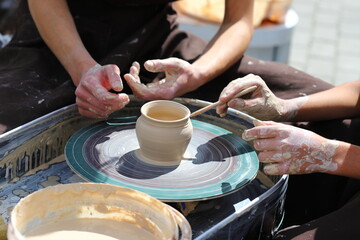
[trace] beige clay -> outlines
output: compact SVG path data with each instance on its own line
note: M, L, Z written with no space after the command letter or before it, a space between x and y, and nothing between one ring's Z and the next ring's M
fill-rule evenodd
M151 164L164 165L176 165L183 159L188 145L192 137L193 129L189 116L190 116L190 110L182 104L172 101L162 100L145 103L141 109L141 115L136 124L136 133L139 143L140 149L137 153L138 158Z
M84 239L89 240L96 239L101 240L124 239L143 240L164 239L179 239L179 227L182 233L181 240L191 240L191 228L188 222L179 212L158 200L144 193L127 188L107 184L89 183L77 183L75 184L61 184L43 189L35 192L22 199L14 208L11 214L7 236L9 240L22 240L27 239L31 240Z
M69 219L61 221L51 222L41 226L27 233L25 236L27 240L54 240L75 239L98 240L113 240L117 239L124 240L132 239L141 240L154 240L158 239L151 233L139 227L134 224L106 219Z

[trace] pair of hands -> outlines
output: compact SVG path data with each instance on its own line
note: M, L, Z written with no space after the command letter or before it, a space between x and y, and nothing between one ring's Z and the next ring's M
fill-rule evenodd
M315 172L329 172L336 171L339 166L335 162L334 158L339 142L330 140L322 137L312 132L292 126L268 121L265 122L255 121L255 127L244 131L242 138L247 141L253 141L254 148L259 152L258 157L260 162L265 163L264 172L268 174L278 175L285 174L305 174ZM251 74L241 78L237 79L229 83L227 87L221 93L219 99L221 103L217 108L217 113L222 116L226 115L227 108L231 107L247 113L256 118L263 120L273 120L275 121L291 119L297 112L307 98L292 100L284 100L276 97L260 77ZM233 98L237 93L251 86L256 86L249 99Z
M88 117L97 118L105 118L113 112L122 108L129 103L129 98L127 94L123 93L113 93L109 91L111 89L117 92L121 92L123 88L123 83L120 77L120 69L115 65L106 65L104 66L96 65L83 74L75 92L76 96L76 102L78 106L80 114ZM131 67L129 73L124 75L124 78L136 97L143 100L170 99L183 94L196 88L194 83L198 75L194 66L183 60L176 58L169 58L162 60L150 60L145 62L144 66L147 71L154 72L165 72L165 78L159 81L146 84L142 84L139 76L140 68L139 63L134 62ZM221 103L217 108L217 113L222 116L226 115L227 108L230 107L246 112L253 116L262 120L280 120L284 112L284 108L285 104L283 100L276 97L261 78L252 74L242 77L231 82L221 93L219 99ZM241 90L251 86L257 86L250 99L232 98Z
M129 96L124 93L113 93L108 90L113 90L119 92L123 91L123 83L120 77L120 69L115 65L106 65L104 66L96 65L83 74L75 92L76 96L76 103L81 115L93 118L106 118L113 112L123 108L129 103ZM195 71L191 64L183 60L176 58L169 58L162 60L150 60L145 62L144 66L147 71L154 72L165 72L166 77L159 81L150 83L146 85L141 83L139 75L140 69L139 63L134 62L130 68L130 72L124 75L124 78L132 90L134 95L138 98L145 100L166 99L171 99L184 93L184 91L193 90L189 87L190 79L194 74Z

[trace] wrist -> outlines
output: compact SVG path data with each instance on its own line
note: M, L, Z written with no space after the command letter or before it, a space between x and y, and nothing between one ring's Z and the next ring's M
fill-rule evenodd
M205 69L202 67L190 65L186 70L186 71L188 74L188 83L186 88L186 92L194 91L203 85L210 80L210 78Z
M340 142L336 140L327 140L326 142L322 144L321 148L324 155L324 159L321 159L321 157L319 157L322 161L322 165L320 168L320 172L325 172L329 173L334 174L339 170L340 163L337 160L339 159L338 156Z
M80 83L82 76L88 72L92 69L97 66L100 66L97 62L93 61L88 61L86 62L80 62L77 64L73 64L69 69L69 71L68 71L73 81L75 86L78 86L79 82Z
M303 96L305 97L301 97L293 99L281 99L282 102L283 100L282 106L284 106L281 110L280 117L281 115L281 121L290 121L295 119L298 114L298 112L303 105L308 101L308 96Z
M71 77L73 81L75 86L77 86L80 82L82 76L90 69L97 64L97 63L85 49L81 47L77 48L79 49L73 49L67 54L63 55L62 59L61 57L61 62L62 62L65 68Z
M197 82L199 86L203 85L204 84L218 76L221 72L216 63L216 61L214 62L205 62L200 60L202 59L199 59L193 63L192 64L191 66L194 72L196 72Z
M329 173L337 175L351 177L360 179L360 175L359 171L360 167L360 162L358 161L357 161L360 151L360 147L346 142L340 141L336 141L339 143L334 156L333 162L337 164L337 169L327 172Z

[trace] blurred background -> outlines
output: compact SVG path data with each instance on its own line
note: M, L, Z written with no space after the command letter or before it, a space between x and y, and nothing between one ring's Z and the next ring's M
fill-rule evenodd
M299 21L293 32L289 60L289 64L295 67L335 85L354 80L360 80L360 1L356 0L293 0L291 8L295 10L299 17Z
M246 54L262 59L283 62L306 72L332 84L337 85L347 82L360 79L360 1L346 0L255 0L254 19L255 32L249 49ZM177 3L179 12L183 14L180 20L181 27L201 36L207 41L217 29L217 24L221 22L224 0L182 0Z

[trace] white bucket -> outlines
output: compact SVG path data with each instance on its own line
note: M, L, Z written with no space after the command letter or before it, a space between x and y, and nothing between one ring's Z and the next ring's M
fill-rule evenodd
M11 214L7 234L9 240L38 239L98 239L119 239L146 240L191 239L191 228L185 217L176 210L164 203L142 192L127 188L107 184L95 183L77 183L73 184L61 184L43 189L35 192L22 199L14 208Z

